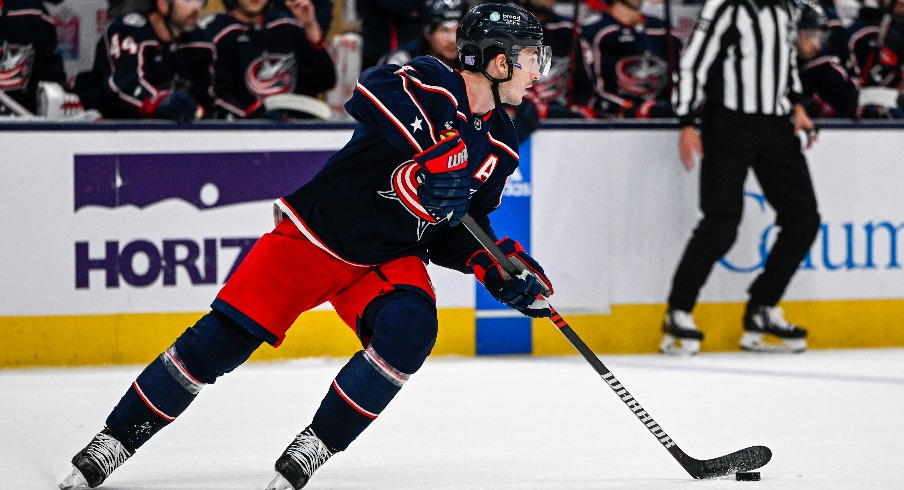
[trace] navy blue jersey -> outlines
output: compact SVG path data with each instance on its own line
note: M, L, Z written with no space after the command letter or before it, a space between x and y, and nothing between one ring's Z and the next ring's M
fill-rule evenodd
M899 41L902 37L902 27L900 21L892 21L887 35L885 44L881 49L877 49L879 28L883 15L881 8L864 7L859 10L858 16L848 28L848 38L851 67L854 75L858 77L864 87L872 86L897 87L902 80L901 64L904 60L904 45L900 42L891 43L888 41Z
M802 93L804 104L809 116L816 118L852 118L856 116L859 93L859 87L843 67L840 60L836 57L824 52L814 58L805 62L799 60L800 74L803 89Z
M428 55L429 48L426 41L422 38L418 38L409 41L401 45L398 49L388 52L378 60L377 65L386 64L391 64L402 65L408 62L412 59L419 56Z
M572 19L551 12L541 19L543 34L544 44L550 46L552 58L549 74L534 82L526 97L536 108L540 117L546 119L550 114L550 108L554 107L551 115L561 114L561 109L570 107L569 92L571 88L572 70L574 63L580 63L580 57L572 56L575 49L575 27Z
M315 244L342 260L364 264L376 264L404 256L415 255L466 272L465 261L480 247L463 226L450 227L445 219L433 224L421 218L423 211L416 198L415 167L411 157L437 143L439 133L448 129L458 130L468 150L472 192L468 212L487 229L489 224L488 214L498 207L506 180L518 165L518 142L514 126L504 110L494 110L482 116L471 113L462 75L432 57L420 56L403 66L385 65L368 69L362 74L346 109L358 122L351 140L337 152L311 181L290 195L278 200L277 204Z
M62 60L57 51L57 37L55 27L42 2L35 0L0 0L0 90L10 97L17 103L32 112L36 111L36 99L37 85L39 81L49 81L58 83L64 86L66 78ZM0 115L4 114L3 104L0 104Z
M304 27L296 20L274 13L267 13L260 24L245 24L226 14L219 14L203 22L204 27L216 46L215 79L216 104L219 116L248 117L261 107L263 98L274 95L288 93L316 96L335 85L336 73L334 64L323 43L312 45L307 39Z
M213 73L214 47L208 36L200 29L184 33L172 43L163 43L158 37L146 16L138 13L131 13L114 20L106 30L96 49L95 60L92 71L77 80L75 88L86 107L98 109L105 118L142 118L141 108L145 101L163 91L182 91L188 93L208 114L213 104Z
M640 22L633 26L623 24L606 12L599 21L582 29L581 42L585 72L591 79L592 91L576 94L576 102L594 109L602 116L619 116L624 110L650 100L656 100L668 104L669 53L668 40L664 22L658 18L642 16ZM672 53L675 60L681 49L681 40L672 33Z

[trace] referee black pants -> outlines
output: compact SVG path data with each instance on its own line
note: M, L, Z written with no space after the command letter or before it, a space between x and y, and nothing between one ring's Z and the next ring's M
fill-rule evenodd
M795 135L790 117L748 115L719 107L709 109L704 116L701 133L704 154L700 174L700 206L703 216L693 233L675 273L669 298L669 308L692 311L700 291L716 262L727 253L735 241L743 210L743 190L748 168L752 168L768 202L777 213L776 223L780 230L776 241L770 251L763 270L749 288L749 304L773 306L778 303L796 270L807 253L819 230L820 218L811 179L799 138Z

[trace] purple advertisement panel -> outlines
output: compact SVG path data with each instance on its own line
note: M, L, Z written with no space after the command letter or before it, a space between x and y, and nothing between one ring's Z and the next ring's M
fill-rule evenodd
M74 211L91 205L113 208L130 205L142 208L172 198L181 199L201 210L250 202L272 200L290 193L310 180L323 166L334 151L289 151L283 152L123 154L74 155Z

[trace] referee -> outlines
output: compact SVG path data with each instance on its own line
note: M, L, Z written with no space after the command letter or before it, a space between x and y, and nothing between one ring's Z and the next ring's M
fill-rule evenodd
M733 245L742 216L744 181L751 167L769 203L775 209L780 233L769 254L764 269L748 289L749 297L743 319L744 332L739 344L744 350L801 352L806 350L806 330L787 322L776 306L818 232L820 221L812 182L797 134L802 131L807 134L807 149L815 141L815 127L801 104L801 84L796 63L796 50L798 7L792 0L705 0L697 25L682 56L673 101L680 123L679 154L684 167L691 171L698 156L702 157L700 177L700 206L703 216L694 231L674 276L663 326L664 338L659 349L665 353L697 353L703 337L691 315L700 291L715 264Z

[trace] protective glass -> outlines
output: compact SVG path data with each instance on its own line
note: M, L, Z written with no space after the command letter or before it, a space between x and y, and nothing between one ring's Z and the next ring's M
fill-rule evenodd
M546 76L550 68L552 57L551 48L548 46L522 46L514 45L512 51L518 57L513 64L516 68L532 71L539 71L541 76ZM522 49L532 48L536 50L537 54L528 56L526 60L520 56ZM528 66L523 66L524 62Z

